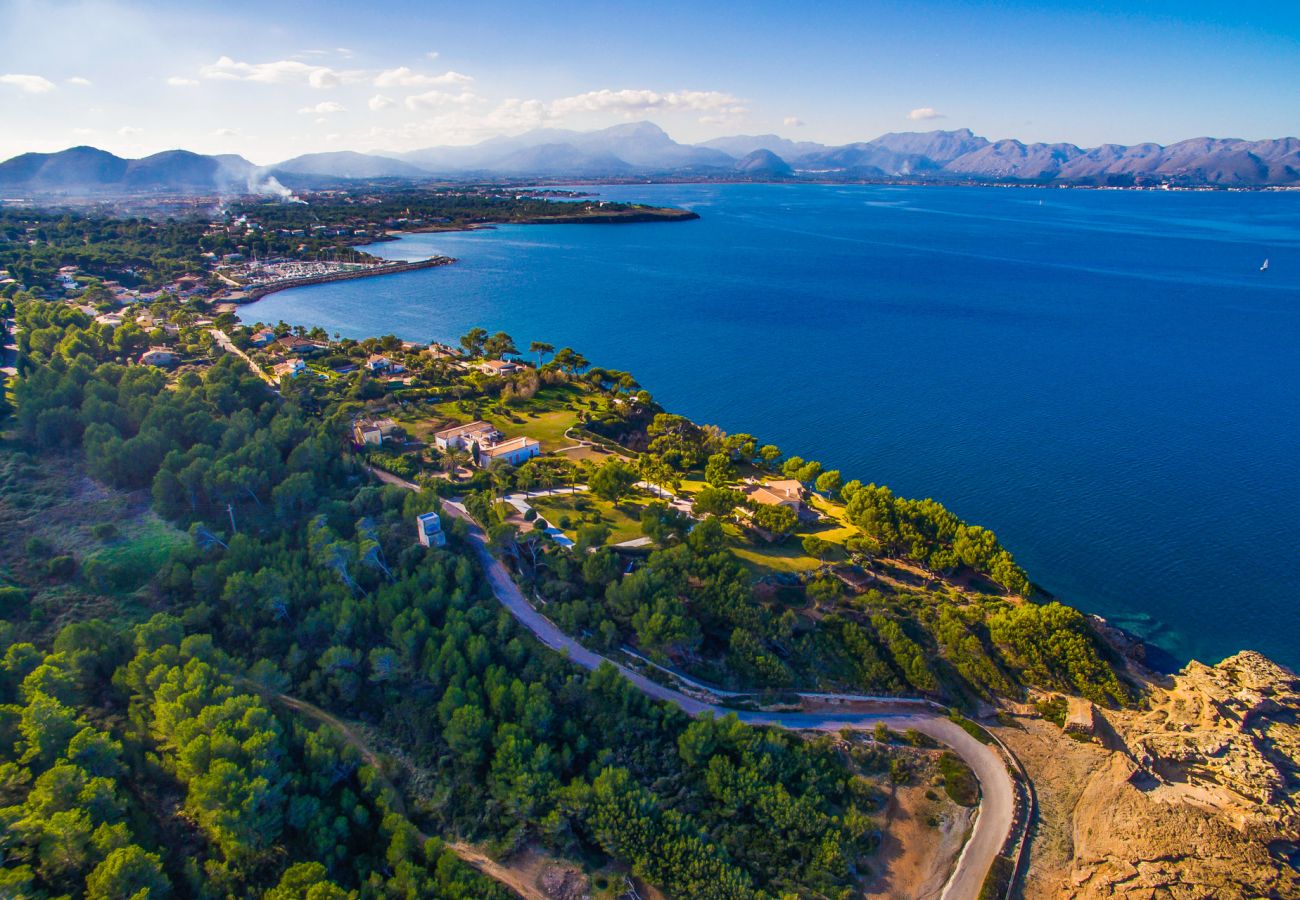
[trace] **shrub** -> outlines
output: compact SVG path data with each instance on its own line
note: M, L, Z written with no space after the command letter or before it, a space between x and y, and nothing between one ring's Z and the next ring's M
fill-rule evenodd
M9 585L0 585L0 618L9 618L25 610L28 599L27 592L21 588Z
M54 578L63 579L71 577L76 572L76 561L71 555L60 555L50 559L47 564L47 569L50 576Z
M108 541L117 537L119 532L115 524L111 522L101 522L95 524L91 530L94 537L99 540L104 541Z

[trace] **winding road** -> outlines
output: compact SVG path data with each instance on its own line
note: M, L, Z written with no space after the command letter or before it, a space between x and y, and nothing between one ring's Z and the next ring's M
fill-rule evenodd
M570 661L590 671L605 663L615 666L635 687L656 699L676 705L691 716L712 713L720 716L733 713L746 723L801 730L839 731L843 729L870 730L882 722L896 730L913 728L952 748L974 772L981 786L981 799L974 828L942 893L943 900L975 900L979 895L987 873L1001 850L1012 828L1015 809L1015 788L1004 762L994 748L980 742L944 715L920 708L915 701L894 701L895 706L908 708L904 711L889 711L890 700L873 701L881 709L868 712L801 712L783 713L738 711L703 701L658 683L637 672L592 651L562 631L529 603L500 560L490 552L484 532L461 505L444 499L443 510L467 524L470 541L496 598L546 646L567 656ZM410 483L376 473L383 480L414 488Z

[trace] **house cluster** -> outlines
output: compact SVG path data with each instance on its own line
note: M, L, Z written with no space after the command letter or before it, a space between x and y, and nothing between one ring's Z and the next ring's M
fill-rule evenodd
M476 421L466 425L454 426L435 433L435 445L440 451L459 450L469 452L478 466L485 468L499 462L517 466L541 453L540 442L525 436L506 438L491 424L483 421Z

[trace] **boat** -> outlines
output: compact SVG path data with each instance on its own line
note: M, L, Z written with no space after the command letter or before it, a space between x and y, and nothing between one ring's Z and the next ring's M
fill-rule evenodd
M1260 268L1261 273L1268 270L1269 266L1269 260L1266 258L1263 262Z

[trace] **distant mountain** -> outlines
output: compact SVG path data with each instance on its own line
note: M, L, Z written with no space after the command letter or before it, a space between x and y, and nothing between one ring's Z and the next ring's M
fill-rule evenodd
M933 162L944 164L987 146L990 142L986 139L975 135L967 128L951 131L888 133L872 140L869 144L906 157L923 157Z
M346 179L364 179L393 177L415 179L428 177L430 172L417 166L387 157L348 151L337 151L306 154L267 167L272 174L280 173Z
M666 173L686 169L727 171L735 163L735 157L717 149L679 144L653 123L639 122L588 132L559 129L538 129L514 137L494 138L469 147L436 147L390 155L395 158L438 174L475 173L512 173L520 170L520 161L529 159L529 152L545 148L566 147L570 150L562 154L553 149L545 151L560 162L561 168L551 174L582 175L634 170L641 173ZM610 168L615 160L623 165Z
M565 142L521 148L495 161L492 165L492 172L511 175L592 176L603 176L627 174L634 171L634 167L611 153L590 153Z
M767 150L785 160L796 160L803 156L827 149L823 144L807 141L797 142L771 134L763 135L740 135L718 138L695 145L699 147L721 151L739 159L751 154L757 150Z
M236 155L208 156L175 149L132 161L92 147L76 147L57 153L27 153L0 164L0 188L9 196L103 196L164 193L179 194L254 193L271 175L292 186L320 186L345 180L388 178L421 181L436 177L463 179L604 178L641 177L852 180L999 181L1093 185L1166 184L1239 186L1300 185L1300 138L1252 141L1203 137L1172 144L1107 145L1086 149L1067 143L1025 143L1012 139L992 141L965 130L886 134L869 141L830 146L767 135L735 135L692 145L680 144L651 122L636 122L589 132L545 128L491 139L469 146L442 146L401 153L324 152L305 155L261 168Z
M736 161L732 167L735 172L754 177L788 177L794 174L792 167L784 160L768 149L756 149L741 159Z
M0 164L0 186L24 189L44 194L101 194L168 192L210 192L232 189L244 184L255 167L242 157L231 155L216 157L202 155L183 150L164 151L142 159L128 160L95 148L82 146L55 153L28 153Z

